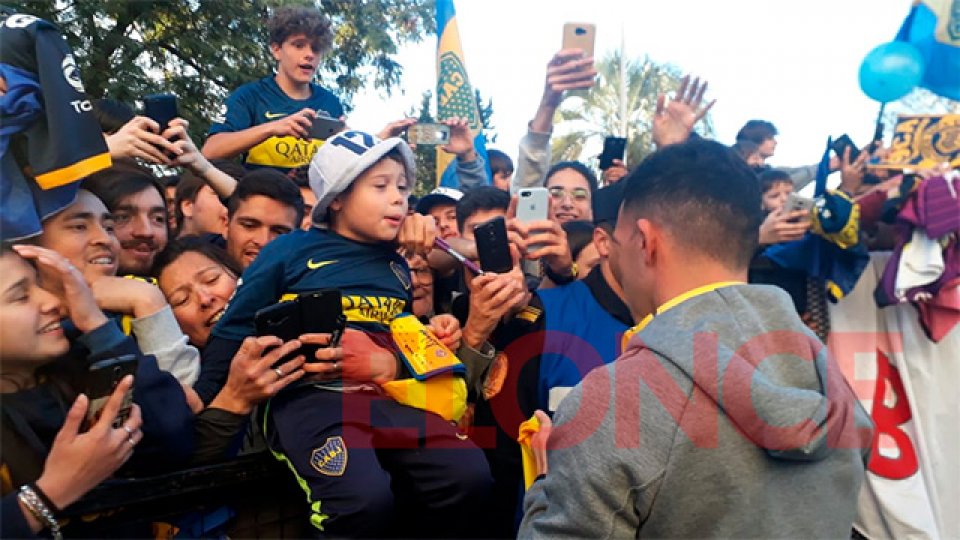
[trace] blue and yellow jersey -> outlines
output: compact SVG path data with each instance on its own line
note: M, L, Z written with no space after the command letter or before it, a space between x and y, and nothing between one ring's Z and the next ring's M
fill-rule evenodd
M339 99L329 91L317 85L311 85L313 92L309 99L299 100L289 97L277 84L272 75L243 85L234 91L226 100L226 113L223 122L212 123L209 134L239 131L275 120L300 111L304 108L310 108L338 119L344 112ZM287 136L283 137L270 137L250 149L244 157L245 165L256 167L271 167L285 171L309 164L314 153L323 142L317 139L303 140Z
M256 334L254 316L258 310L301 293L326 288L336 288L341 291L344 311L350 326L370 332L389 332L389 323L412 303L412 286L407 262L388 244L365 244L350 240L328 230L315 228L305 231L296 231L280 236L265 247L253 263L244 272L224 315L212 332L213 336L238 341Z

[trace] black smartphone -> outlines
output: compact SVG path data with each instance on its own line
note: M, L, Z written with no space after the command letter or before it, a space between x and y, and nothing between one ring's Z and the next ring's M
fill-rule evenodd
M838 158L843 159L845 149L849 147L851 149L849 159L852 164L859 156L860 151L847 134L844 134L834 140L831 146L832 150L834 151Z
M503 273L509 272L513 267L512 257L510 251L504 217L499 216L488 221L478 225L474 229L475 240L481 267L484 272Z
M304 333L328 333L332 335L330 347L338 346L346 325L346 320L342 308L342 297L340 291L336 289L325 289L301 294L296 299L300 304Z
M339 119L335 119L325 115L319 115L313 120L309 134L312 139L325 140L344 129L345 123Z
M144 116L153 120L159 124L161 133L166 130L172 120L179 117L177 98L172 94L155 94L143 97L144 107Z
M128 354L95 362L89 366L86 376L85 392L90 400L86 416L87 429L98 421L107 402L121 380L128 375L135 375L138 367L138 359L136 355ZM133 402L133 389L132 388L125 394L120 410L111 425L115 428L119 428L129 417Z
M347 322L342 311L342 303L340 291L332 288L298 294L295 300L275 304L257 311L255 315L255 325L258 336L276 336L285 342L297 338L306 333L332 333L331 347L338 345ZM280 359L275 365L279 365L292 359L302 353L308 362L316 362L315 353L321 347L314 345L304 347Z
M627 140L625 137L617 137L609 136L604 139L603 149L599 159L599 169L604 170L612 166L613 160L617 159L623 161Z

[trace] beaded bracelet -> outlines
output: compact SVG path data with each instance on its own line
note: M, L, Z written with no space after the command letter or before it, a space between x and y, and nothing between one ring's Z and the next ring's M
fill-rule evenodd
M63 511L46 495L36 483L29 484L29 486L43 502L55 517Z
M18 498L37 520L48 528L54 540L62 540L62 535L60 529L59 524L53 514L36 493L29 485L25 485L20 488Z

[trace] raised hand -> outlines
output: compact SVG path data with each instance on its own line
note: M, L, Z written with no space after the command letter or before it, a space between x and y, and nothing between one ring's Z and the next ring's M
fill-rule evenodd
M414 117L405 117L405 118L388 123L385 127L378 132L376 136L381 139L385 139L399 136L407 129L418 122L418 119Z
M142 421L139 407L134 404L126 421L120 428L114 428L113 423L121 407L124 396L133 386L133 376L127 375L117 386L104 408L98 421L86 433L79 433L89 405L88 397L81 394L67 413L66 420L56 436L45 463L43 472L36 483L58 508L65 508L101 482L108 478L130 458L136 445L143 437L141 430Z
M707 80L701 83L699 78L694 79L691 84L690 76L686 75L681 81L680 87L673 98L668 101L665 95L659 96L653 123L653 140L658 148L669 145L683 142L688 138L696 123L704 117L717 100L713 100L703 106L704 96L708 86Z
M41 285L44 289L62 298L68 314L79 331L86 333L100 327L108 320L98 306L91 290L80 271L59 253L48 249L30 245L16 245L12 247L22 258L35 260L38 265Z
M136 116L119 129L116 133L105 136L111 158L140 158L151 163L157 164L170 165L172 160L166 156L167 151L176 155L176 148L169 140L160 135L160 126L152 119L141 116Z
M445 145L441 147L444 151L457 155L462 161L467 162L475 160L476 156L473 141L473 136L469 126L465 118L452 118L441 122L450 128L450 141Z
M760 244L767 245L797 240L801 239L809 229L811 224L809 211L799 210L788 212L781 208L769 214L761 225L759 235Z

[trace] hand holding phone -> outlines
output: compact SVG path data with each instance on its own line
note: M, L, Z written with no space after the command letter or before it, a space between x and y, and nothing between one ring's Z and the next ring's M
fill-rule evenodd
M832 142L831 148L836 154L839 159L844 159L844 153L846 148L850 148L849 162L852 163L856 161L860 154L860 151L847 134L843 134Z
M505 221L503 217L499 216L474 227L474 234L482 270L486 272L503 273L509 272L513 267L513 261L509 246Z
M599 159L599 169L604 170L613 165L614 160L624 160L627 139L623 137L617 137L609 136L604 139L603 149Z
M432 123L418 123L408 127L406 137L409 144L422 145L446 145L450 140L450 128L444 124Z
M104 408L116 388L125 377L136 373L138 365L138 359L136 355L128 354L95 362L87 369L85 393L90 400L86 416L86 426L91 426L99 420ZM112 423L113 428L119 428L129 417L133 402L133 392L131 388L124 396L120 409Z
M152 95L148 95L143 98L145 116L157 122L161 133L167 129L171 121L179 116L177 100L176 96L172 94L156 94Z
M790 193L784 205L784 212L788 214L793 212L802 211L809 214L813 209L815 205L815 200L811 198L805 197L796 193Z
M286 342L296 339L305 334L320 333L331 334L331 339L327 347L337 347L346 325L346 319L342 311L342 300L340 291L335 289L323 289L321 290L302 293L294 300L275 304L259 310L255 315L255 323L258 336L275 336ZM314 345L305 345L298 350L280 359L276 365L283 364L301 354L305 356L307 362L316 362L316 352L321 347Z

